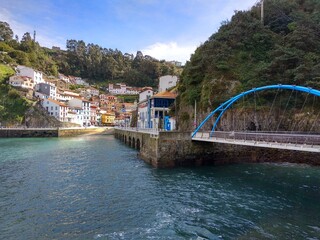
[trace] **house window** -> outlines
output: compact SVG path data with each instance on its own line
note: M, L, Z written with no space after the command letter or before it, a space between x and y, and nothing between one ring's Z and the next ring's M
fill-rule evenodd
M58 110L58 107L56 105L55 110Z
M51 106L51 110L53 110L53 106Z

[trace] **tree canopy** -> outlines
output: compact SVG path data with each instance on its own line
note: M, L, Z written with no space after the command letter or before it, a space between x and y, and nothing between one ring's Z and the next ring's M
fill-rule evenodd
M265 0L264 24L261 23L260 14L260 4L254 5L250 11L237 11L230 21L223 22L218 32L213 34L209 39L198 48L187 63L182 74L179 89L181 94L179 101L181 105L192 105L196 99L202 109L212 108L228 98L238 92L255 87L271 84L293 84L320 88L320 2L316 0Z
M124 55L120 50L116 49L104 48L96 44L91 43L87 44L82 40L67 40L66 45L66 50L50 49L42 47L32 38L30 33L26 32L22 37L20 43L17 36L13 39L13 32L8 23L4 22L0 22L0 59L0 63L25 65L36 69L42 71L48 75L58 76L58 72L68 75L78 76L87 79L93 83L123 82L133 86L157 86L157 81L160 76L170 74L180 74L181 69L170 63L165 61L160 61L150 56L144 56L142 52L138 51L136 55L125 53Z

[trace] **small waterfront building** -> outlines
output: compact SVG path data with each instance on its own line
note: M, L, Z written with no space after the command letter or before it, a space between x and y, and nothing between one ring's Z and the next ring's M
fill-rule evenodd
M161 92L151 97L149 103L150 110L148 110L149 115L147 116L148 118L148 126L151 128L172 130L171 126L175 126L175 122L171 122L170 125L170 129L168 129L165 125L165 117L170 115L169 114L170 108L174 104L177 94L173 93L174 92L164 91L166 92ZM175 121L172 118L171 121Z

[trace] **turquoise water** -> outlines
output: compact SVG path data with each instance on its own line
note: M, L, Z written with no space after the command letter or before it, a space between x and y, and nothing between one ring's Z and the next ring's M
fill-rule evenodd
M301 165L281 164L243 164L213 167L165 169L154 169L138 158L135 150L129 148L111 136L86 136L88 137L66 138L0 139L0 239L158 239L314 239L320 239L320 168Z

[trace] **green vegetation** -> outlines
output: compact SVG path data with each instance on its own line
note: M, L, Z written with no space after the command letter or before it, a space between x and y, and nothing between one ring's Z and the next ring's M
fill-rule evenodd
M320 2L316 0L264 0L265 14L264 24L261 23L260 14L260 4L256 5L249 11L237 11L230 21L223 22L218 32L214 34L203 44L197 49L183 70L179 85L180 97L178 101L181 109L193 104L197 100L200 109L204 112L215 107L220 103L237 93L255 87L272 84L286 84L301 85L320 88Z
M0 64L0 120L1 126L11 124L21 124L23 120L25 111L30 107L30 104L25 98L21 97L19 92L6 83L8 77L14 74L14 70L12 68L2 64Z
M134 101L138 101L138 97L139 99L138 95L117 95L117 98L119 102L124 103L134 103Z
M136 55L124 54L118 50L103 48L101 46L93 44L87 44L83 41L71 40L67 40L67 51L46 51L57 63L59 67L59 71L67 75L71 75L80 76L91 80L91 83L99 82L110 83L123 82L130 86L135 86L139 87L148 86L157 86L158 82L157 81L160 76L170 74L179 74L182 68L178 68L174 65L163 61L159 61L149 56L144 56L139 50Z

